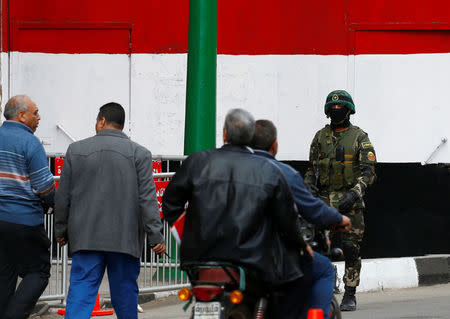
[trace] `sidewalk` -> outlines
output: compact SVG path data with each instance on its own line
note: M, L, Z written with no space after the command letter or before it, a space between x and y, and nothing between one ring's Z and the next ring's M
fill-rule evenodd
M364 259L362 262L361 279L361 283L356 292L380 291L378 290L409 288L439 284L445 284L450 282L450 254L446 255L430 255L418 257L389 258L375 259ZM171 291L141 295L139 297L139 301L142 307L146 310L164 305L182 303L178 301L176 295L177 291ZM340 292L343 292L343 287L342 278L344 270L344 262L336 262ZM39 318L51 319L64 318L54 313L48 312ZM107 316L104 318L115 318L115 316ZM104 306L111 306L107 301Z

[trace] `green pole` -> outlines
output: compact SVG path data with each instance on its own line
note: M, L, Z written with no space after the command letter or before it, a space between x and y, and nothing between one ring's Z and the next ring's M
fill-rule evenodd
M189 17L188 46L188 58L186 104L185 129L184 154L188 155L201 150L215 148L216 132L216 93L217 37L217 0L190 0ZM174 278L177 276L179 282L186 279L186 274L178 270L176 273L175 269L161 269L159 273L161 274L165 273L166 278ZM173 237L171 237L171 247L170 251L171 261L175 261L177 245ZM155 271L155 278L157 274Z
M188 155L201 150L215 148L216 130L216 82L217 48L217 0L190 0L189 16L188 49L187 85L186 100L185 131L184 154Z

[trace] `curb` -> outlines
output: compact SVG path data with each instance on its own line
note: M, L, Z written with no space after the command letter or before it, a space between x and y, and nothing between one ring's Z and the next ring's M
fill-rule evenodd
M387 289L394 289L409 288L439 284L445 284L450 282L450 255L425 255L427 256L415 257L389 258L373 259L366 259L362 260L361 277L361 282L357 289L358 292L377 291ZM338 290L343 293L344 287L342 280L344 273L344 262L335 262L338 274Z

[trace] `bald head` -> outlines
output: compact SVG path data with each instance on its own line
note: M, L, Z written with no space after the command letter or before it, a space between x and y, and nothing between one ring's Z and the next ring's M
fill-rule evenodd
M27 96L25 95L17 95L9 99L5 106L4 117L8 120L12 120L16 118L19 112L26 112L28 109L28 105L27 103L32 100Z
M253 136L255 128L255 121L252 115L248 112L242 109L236 108L229 111L226 116L224 126L224 142L235 145L249 145Z
M19 122L26 125L34 132L37 128L39 123L40 117L37 106L28 96L24 95L16 95L9 99L5 106L4 116L7 120Z

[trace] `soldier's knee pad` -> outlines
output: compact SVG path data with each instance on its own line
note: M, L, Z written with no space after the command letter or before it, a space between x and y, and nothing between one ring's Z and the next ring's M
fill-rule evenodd
M359 256L359 250L352 242L344 241L342 245L343 252L344 254L344 258L346 262L354 262L358 260Z

